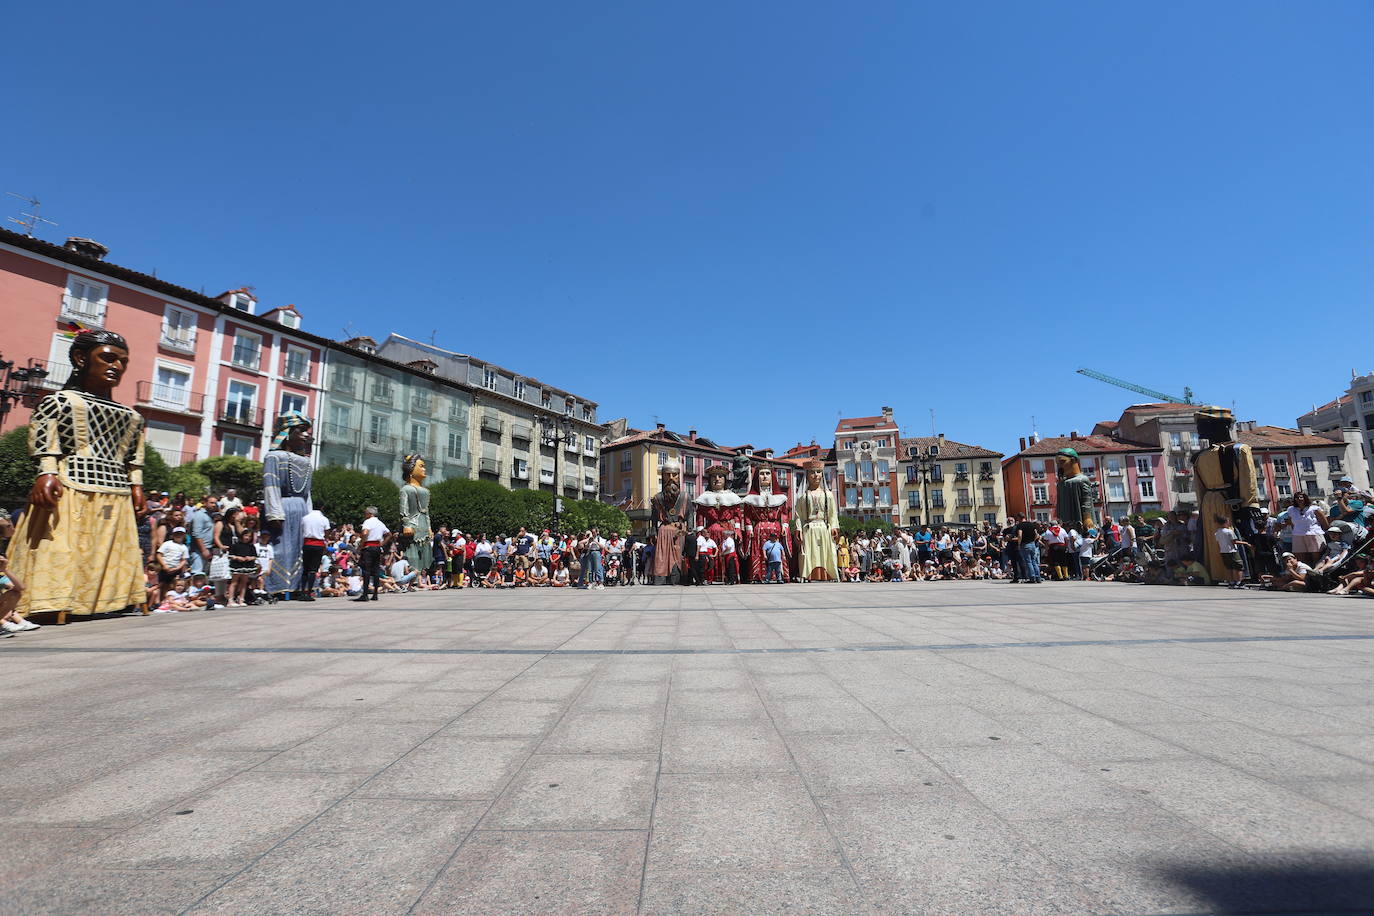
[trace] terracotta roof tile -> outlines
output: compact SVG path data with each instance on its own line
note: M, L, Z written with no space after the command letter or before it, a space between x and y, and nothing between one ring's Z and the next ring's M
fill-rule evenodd
M1017 456L1036 456L1053 455L1063 448L1074 448L1080 455L1147 451L1162 452L1161 446L1122 441L1108 437L1096 435L1088 435L1074 439L1070 437L1047 437L1019 452Z
M916 448L920 454L925 454L931 445L939 445L938 459L977 458L1002 458L1002 453L978 446L957 442L947 438L942 441L937 437L926 437L900 438L901 452L900 459L907 459L911 454L911 449Z
M1298 430L1272 426L1257 426L1249 430L1240 430L1236 432L1237 441L1255 448L1307 448L1328 447L1338 441L1343 444L1344 439L1336 440L1320 435L1304 435Z

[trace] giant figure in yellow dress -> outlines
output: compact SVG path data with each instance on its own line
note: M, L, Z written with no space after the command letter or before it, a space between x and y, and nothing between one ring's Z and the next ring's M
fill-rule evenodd
M834 494L824 486L823 463L814 459L804 464L807 484L805 492L795 500L794 521L798 533L799 569L803 581L838 581L838 562L836 546L839 535L837 507Z
M1215 535L1225 522L1232 522L1237 539L1252 543L1257 530L1259 507L1258 492L1251 448L1233 440L1233 415L1229 409L1210 407L1196 412L1194 416L1200 438L1208 440L1210 445L1193 457L1194 473L1199 500L1199 532L1198 557L1215 581L1224 581L1229 577Z
M11 569L26 588L18 604L19 613L57 612L59 625L68 613L80 615L120 611L146 602L146 589L135 515L144 512L142 481L144 420L136 411L112 401L112 393L129 367L128 345L120 335L104 330L82 330L75 335L68 354L73 372L65 387L40 401L30 421L29 450L39 463L39 474L30 491L28 505L10 543Z

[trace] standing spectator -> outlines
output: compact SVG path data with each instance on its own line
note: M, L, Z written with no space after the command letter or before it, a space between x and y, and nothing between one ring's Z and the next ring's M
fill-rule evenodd
M239 540L229 547L229 560L231 579L226 607L246 607L248 592L258 574L258 564L256 547L253 542L253 530L245 528L239 534Z
M782 545L775 532L770 534L764 546L764 552L767 565L765 583L783 583L783 559L784 553Z
M210 507L215 506L212 496L204 495L200 505L190 504L185 513L185 526L188 532L188 539L187 543L190 554L190 570L193 574L205 572L211 556L210 549L214 543L213 533L214 525Z
M362 524L363 540L361 558L363 578L361 591L357 601L377 600L380 587L382 550L391 533L387 526L377 517L378 509L374 506L370 506L365 509L366 516ZM371 595L368 594L368 584L371 583Z
M263 585L266 577L270 572L273 563L275 559L275 549L271 542L271 532L264 529L258 532L259 539L255 546L259 565L259 574L253 586L255 591Z
M1039 536L1039 531L1035 522L1028 518L1016 524L1016 533L1022 559L1023 582L1037 584L1043 581L1040 565Z
M1236 589L1241 589L1245 587L1242 578L1244 568L1236 546L1250 546L1237 538L1230 520L1226 518L1221 526L1214 533L1223 563L1227 571L1228 582L1226 587Z
M588 533L583 559L584 565L584 573L589 589L604 589L604 568L602 562L602 555L605 548L598 529L594 528Z
M1282 516L1284 528L1291 529L1292 537L1292 551L1300 562L1310 566L1316 566L1325 544L1325 531L1329 526L1329 522L1322 510L1313 504L1307 493L1300 491L1294 495L1292 505L1286 509Z

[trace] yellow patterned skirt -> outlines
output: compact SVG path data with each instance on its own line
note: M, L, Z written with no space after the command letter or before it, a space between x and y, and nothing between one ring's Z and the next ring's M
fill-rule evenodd
M132 501L128 494L79 491L69 486L65 488L54 511L30 506L17 526L10 545L10 569L25 589L17 607L20 614L39 612L65 612L81 615L119 611L146 602L146 582Z

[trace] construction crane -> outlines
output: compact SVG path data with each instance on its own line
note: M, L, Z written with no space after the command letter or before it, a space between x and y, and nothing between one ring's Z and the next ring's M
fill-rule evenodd
M1086 368L1076 369L1077 373L1118 387L1152 397L1160 402L1185 404L1190 405L1194 404L1192 389L1185 386L1183 397L1176 397Z

